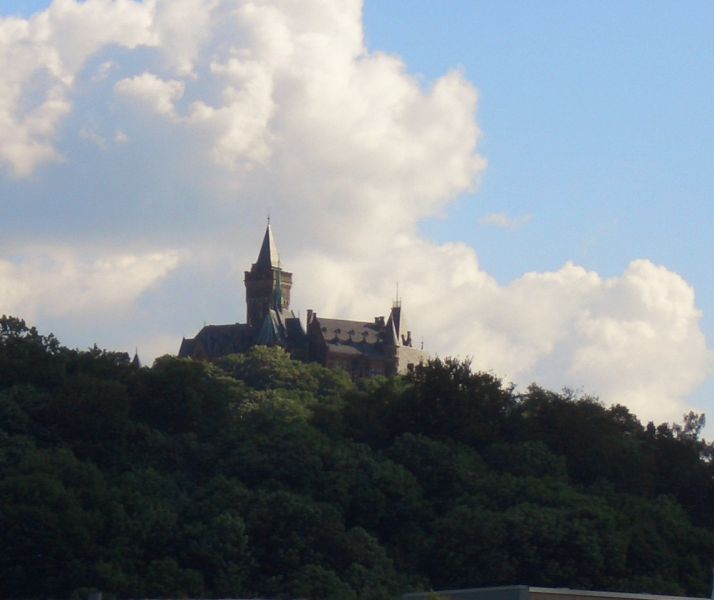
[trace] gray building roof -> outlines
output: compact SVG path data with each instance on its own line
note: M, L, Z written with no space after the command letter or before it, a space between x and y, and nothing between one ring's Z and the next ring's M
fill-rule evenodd
M184 339L179 350L179 357L186 357L198 355L208 358L221 356L234 353L245 352L250 346L252 342L252 333L249 325L236 323L225 325L205 325L194 338Z
M384 331L384 325L372 322L357 321L341 319L335 319L318 317L319 323L324 339L329 343L341 343L341 344L362 342L369 344L375 344L382 341L382 335Z
M522 585L465 589L443 590L432 592L407 593L402 595L402 600L429 600L435 593L440 599L449 600L588 600L592 599L623 600L702 600L690 597L680 596L610 592L564 588L554 588L534 587Z

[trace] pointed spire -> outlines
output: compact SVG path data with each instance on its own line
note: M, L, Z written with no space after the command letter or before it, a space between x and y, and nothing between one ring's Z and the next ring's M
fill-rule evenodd
M279 268L279 258L277 249L269 220L268 218L265 234L255 266L261 268Z
M385 333L385 343L390 346L396 347L401 345L399 341L399 337L397 332L395 328L395 324L390 315L390 317L386 326L387 331Z

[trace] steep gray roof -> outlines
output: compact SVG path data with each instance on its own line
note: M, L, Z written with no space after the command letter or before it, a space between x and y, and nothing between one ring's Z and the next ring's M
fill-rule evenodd
M385 340L386 328L384 322L369 322L340 319L330 319L319 317L314 317L319 328L324 342L332 356L341 356L346 358L361 356L382 359L391 354L387 347L392 345L390 340Z
M368 322L339 319L333 319L317 317L323 337L326 342L341 343L358 343L375 344L382 341L380 336L384 331L384 325L379 325L373 322Z
M257 260L254 266L260 268L279 268L279 257L275 241L270 224L268 222L264 237Z

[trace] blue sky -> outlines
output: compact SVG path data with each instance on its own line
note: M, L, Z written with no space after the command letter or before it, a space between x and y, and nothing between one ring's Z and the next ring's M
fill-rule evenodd
M385 1L366 4L366 30L371 47L399 53L410 67L428 80L456 66L479 88L480 97L478 120L484 135L480 148L490 163L480 190L450 212L447 219L425 225L425 231L437 240L460 238L477 246L482 258L504 282L528 270L553 269L569 258L609 276L618 272L633 258L647 257L674 269L696 285L701 301L714 296L709 269L713 255L712 191L714 187L714 43L711 39L714 5L708 2L595 2L496 3L490 2L414 2L406 12L403 2ZM491 212L533 216L529 226L510 236L473 227L478 215ZM708 311L707 326L714 327L712 311Z
M591 2L505 3L458 1L446 3L416 2L405 12L403 2L386 0L365 5L367 35L371 46L397 53L427 80L454 66L461 68L480 91L479 123L485 135L480 147L490 164L478 193L465 198L445 219L424 224L424 232L435 240L461 239L475 246L485 267L504 283L526 271L556 269L563 260L572 260L608 276L618 273L632 258L649 258L676 271L695 287L707 338L714 339L714 280L711 275L714 253L714 47L711 37L714 7L710 2ZM474 226L479 216L493 211L531 217L527 225L514 232ZM714 387L711 383L697 394L701 405L710 405Z
M711 2L586 2L502 3L465 1L412 3L406 12L402 2L388 0L366 4L366 31L371 47L397 53L427 80L457 65L480 90L478 120L484 134L480 148L490 164L477 194L467 196L442 219L424 223L424 232L434 240L461 239L476 247L484 267L504 283L526 271L554 269L568 259L607 276L615 275L634 258L648 258L681 274L695 288L707 339L714 339L714 193L714 46L711 36L714 8ZM479 216L492 212L531 217L525 226L514 232L477 226ZM714 388L711 383L699 392L697 401L710 407Z
M41 49L17 67L21 90L9 113L23 150L7 147L0 185L7 235L0 249L6 275L21 282L3 291L0 261L0 313L26 309L26 317L72 346L138 347L148 357L170 350L206 322L232 322L243 318L241 272L255 257L266 213L272 210L279 246L296 279L295 308L355 318L386 310L398 279L417 334L434 351L472 356L476 366L526 385L535 379L551 387L569 386L629 406L644 418L674 419L686 409L713 412L712 348L714 318L712 190L714 186L714 45L711 41L714 5L707 2L589 2L366 1L360 21L359 2L306 2L302 14L291 14L289 2L260 3L274 18L242 13L234 31L226 17L202 24L196 14L219 15L244 3L221 0L181 0L171 5L189 16L182 29L170 30L167 2L151 15L142 3L119 2L104 40L92 38L82 4L67 0L46 13L56 36L47 41L31 29L22 45ZM64 103L60 112L42 111L42 128L30 129L23 117L54 93ZM29 19L49 2L4 1L0 14ZM328 52L304 46L304 32L318 33ZM48 75L40 63L55 52L62 66ZM111 3L95 1L99 23ZM78 285L83 290L80 300L65 300ZM246 61L232 69L225 54ZM300 48L287 60L282 50Z

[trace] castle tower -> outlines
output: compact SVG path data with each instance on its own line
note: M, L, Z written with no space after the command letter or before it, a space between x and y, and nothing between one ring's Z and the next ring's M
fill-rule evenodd
M245 274L247 313L247 324L252 327L260 327L270 309L280 311L289 309L290 297L290 291L292 284L292 274L281 269L279 257L271 227L268 222L257 260Z

